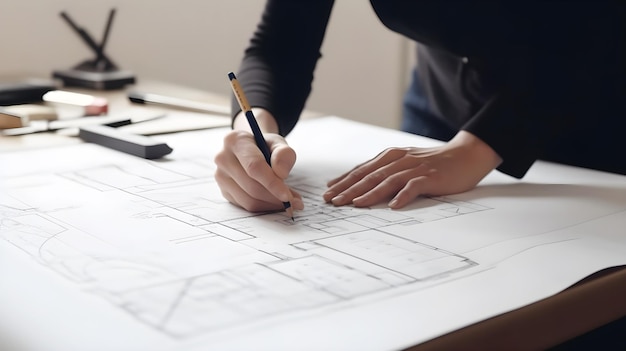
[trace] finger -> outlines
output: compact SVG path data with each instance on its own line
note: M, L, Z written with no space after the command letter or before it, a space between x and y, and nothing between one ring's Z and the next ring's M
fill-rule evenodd
M392 197L396 196L403 189L414 179L423 177L429 173L427 165L424 162L416 167L412 167L407 169L389 169L388 171L393 174L374 186L369 190L354 198L351 202L357 207L368 207L385 201L389 201ZM352 188L345 192L346 193L352 190ZM420 194L416 194L415 197L419 195Z
M232 177L246 190L255 185L247 180L252 179L259 184L275 197L283 201L288 201L290 194L289 187L285 184L284 180L276 175L270 166L266 161L262 153L254 142L251 134L247 133L247 137L241 137L237 139L232 147L233 153L241 167L247 176L245 177L239 174ZM237 171L237 167L233 167L233 172Z
M404 188L401 189L396 195L388 204L389 207L393 209L399 209L405 206L410 203L416 198L421 195L425 195L430 193L429 188L431 186L432 180L427 176L423 176L414 178L409 181Z
M358 207L367 207L390 199L399 191L413 178L421 176L428 172L426 163L420 163L416 165L414 160L404 158L376 171L339 195L347 198L352 197L351 202ZM336 202L333 198L333 204Z
M277 210L284 206L283 202L277 199L271 201L267 200L273 196L258 184L258 192L252 192L242 189L237 182L226 173L218 169L215 174L215 178L221 189L223 196L230 202L249 211L253 212ZM304 209L304 205L301 194L290 188L291 193L290 202L294 210L300 210ZM256 194L256 197L250 194Z
M237 183L230 177L220 179L222 192L223 196L230 202L241 207L246 210L252 212L263 212L283 209L283 204L279 201L275 199L272 201L267 201L250 196L250 194L239 187Z
M338 194L330 200L333 205L340 206L352 203L354 199L370 191L383 182L388 177L388 173L385 170L379 169L360 180ZM391 192L393 190L387 190L387 192Z
M407 149L399 148L391 148L382 152L373 159L355 167L350 171L332 181L328 182L329 189L323 194L323 198L327 202L331 201L340 194L364 178L370 176L374 171L391 163L403 157L407 153ZM336 200L338 204L350 203L343 197ZM383 173L374 175L372 181L376 181L378 178L387 176Z
M368 206L378 203L384 199L388 199L401 189L410 178L421 175L424 171L426 163L422 162L417 163L412 157L403 157L375 170L334 197L330 200L334 205L339 206L352 203L356 206ZM361 199L355 203L354 202L357 197Z
M330 187L323 195L324 200L327 202L332 202L334 205L339 206L351 203L352 199L362 194L370 189L381 181L387 176L384 170L379 169L373 173L366 174L365 171L366 167L365 166L354 169L341 180Z
M296 153L292 148L285 144L279 144L272 148L271 161L271 166L274 172L278 177L282 179L286 179L295 164L296 160Z
M349 176L353 176L352 172L365 168L370 164L379 161L384 161L386 157L390 157L391 151L399 148L391 148L382 151L377 155L373 158L358 165L354 167L349 171L336 178L331 180L327 182L327 186L330 187L340 182L344 179Z
M361 165L358 165L349 171L327 182L327 186L330 187L334 186L336 184L341 181L345 178L353 171L359 167L361 167Z
M292 196L290 200L291 206L292 206L294 210L303 210L304 208L304 203L302 197L298 192L293 189L291 189Z
M371 162L377 158L382 152L374 158L357 165L350 170L350 171L346 172L338 177L327 182L327 187L331 187L343 180L353 172L358 169L364 166L368 163Z
M232 152L220 152L215 158L215 162L218 167L215 176L216 180L221 188L226 188L234 183L253 198L262 199L267 199L272 198L278 201L278 198L270 193L267 189L254 179L249 176L236 157Z

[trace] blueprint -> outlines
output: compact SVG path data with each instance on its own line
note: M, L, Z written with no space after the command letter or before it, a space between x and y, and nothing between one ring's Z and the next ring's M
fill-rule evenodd
M206 142L206 133L220 135L226 131L195 132L194 137L169 136L176 151L167 160L147 161L86 143L36 152L11 153L0 157L3 165L12 165L3 170L0 203L0 238L16 251L95 300L103 302L171 344L206 341L225 342L217 337L234 329L271 330L285 321L347 310L453 286L458 281L501 269L520 257L556 246L572 254L585 247L587 256L611 246L615 252L575 272L556 289L562 289L602 267L626 263L621 253L626 247L626 239L610 229L604 237L590 238L576 231L600 218L625 224L626 190L622 177L607 176L606 188L582 186L578 178L563 191L558 186L546 187L539 183L520 190L496 175L486 188L456 196L420 198L406 210L394 211L382 206L372 208L336 207L322 202L326 179L318 166L324 158L319 152L301 155L288 183L304 197L305 210L296 212L293 221L282 212L250 214L224 201L213 178L215 146L198 151L197 144ZM329 172L350 169L352 156L328 161ZM582 201L595 191L606 201ZM539 260L560 260L556 255L548 253ZM519 200L512 207L508 205L519 190ZM553 198L562 192L569 194L567 199ZM555 211L547 219L542 216L546 210ZM443 328L423 337L442 334ZM566 215L573 210L579 213L575 218ZM368 158L364 153L353 157Z

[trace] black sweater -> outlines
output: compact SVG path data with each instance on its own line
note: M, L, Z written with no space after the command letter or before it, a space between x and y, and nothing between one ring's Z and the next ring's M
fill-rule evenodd
M371 0L372 5L382 24L420 44L418 69L434 114L454 130L468 130L490 145L504 159L498 170L521 179L536 159L540 158L626 174L626 156L622 133L626 133L626 117L622 100L626 100L625 79L626 16L622 2L547 2L519 1L500 2L466 1L461 2L431 1ZM314 71L334 0L269 0L239 69L238 76L252 106L266 108L276 117L282 135L287 135L296 123L311 89ZM240 110L233 101L233 116Z

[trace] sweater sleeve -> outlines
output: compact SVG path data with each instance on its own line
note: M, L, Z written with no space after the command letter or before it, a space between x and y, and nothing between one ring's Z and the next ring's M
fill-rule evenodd
M482 107L461 127L488 143L504 160L497 170L517 178L522 178L537 159L544 158L549 149L556 143L573 135L582 135L586 126L594 116L600 120L614 117L602 114L603 109L596 101L601 100L607 79L604 66L610 67L613 48L614 25L609 20L612 8L608 6L591 7L570 5L566 7L566 18L560 18L563 9L559 6L544 6L542 14L531 16L533 7L523 7L527 14L524 18L533 18L534 22L517 41L512 41L498 58L498 74L502 76L498 88ZM559 18L558 27L553 24Z
M537 83L528 61L528 56L517 54L509 58L502 68L501 84L482 106L461 128L474 134L490 146L500 156L503 161L498 168L499 171L517 178L522 178L537 158L552 129L552 125L557 124L558 114L547 117L539 110L538 97L542 93L535 88Z
M310 93L316 64L321 55L320 50L334 0L268 0L260 21L245 51L237 76L252 107L260 107L266 109L276 118L279 128L279 133L284 136L290 132L297 122ZM232 102L232 117L236 116L240 109L233 95Z
M459 72L469 69L478 76L478 82L490 82L484 86L474 86L459 73L448 74L446 84L460 86L439 101L431 101L433 105L451 103L477 96L468 112L458 116L446 115L440 116L449 126L469 131L491 146L504 159L498 170L521 179L534 162L545 155L548 145L556 143L563 137L585 127L585 118L595 115L590 97L602 86L603 66L614 50L611 39L616 16L612 15L618 5L610 2L591 5L584 3L571 2L565 3L515 1L503 3L472 1L450 3L444 2L416 2L397 0L371 0L382 22L392 30L402 34L434 50L443 51L467 62L468 68L461 66Z

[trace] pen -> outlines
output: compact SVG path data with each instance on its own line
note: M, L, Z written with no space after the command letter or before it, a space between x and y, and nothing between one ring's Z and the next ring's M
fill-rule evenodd
M160 105L166 107L187 110L212 114L229 115L230 111L229 108L221 105L199 102L181 98L173 97L152 93L146 93L135 91L131 91L127 93L129 99L132 103L143 104L151 104Z
M257 145L263 154L267 163L271 166L271 153L264 138L249 104L239 83L234 73L229 71L228 75L234 94L241 108L244 112L247 120L253 133L254 138ZM283 202L284 209L291 217L292 221L294 220L293 213L290 202Z

